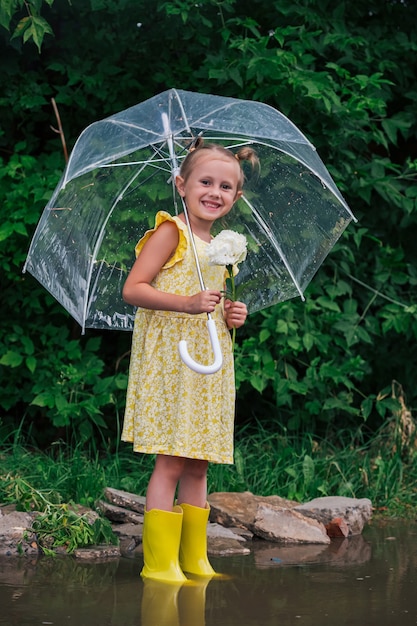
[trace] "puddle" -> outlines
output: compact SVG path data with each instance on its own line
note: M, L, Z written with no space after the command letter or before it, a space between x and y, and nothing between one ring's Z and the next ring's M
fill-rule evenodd
M230 575L230 580L214 580L180 588L170 585L144 584L139 575L142 563L138 560L120 559L97 563L78 562L69 557L33 560L2 557L0 561L0 626L16 626L108 626L320 626L328 624L332 626L406 626L417 623L417 527L414 522L388 523L370 524L362 536L344 540L333 540L330 546L281 546L265 542L256 542L250 555L212 559L213 566L219 571Z

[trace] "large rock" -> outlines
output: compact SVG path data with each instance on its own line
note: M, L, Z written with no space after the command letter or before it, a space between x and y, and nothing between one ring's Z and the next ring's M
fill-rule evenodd
M288 508L294 508L298 503L284 499L278 496L260 496L254 495L250 492L219 492L208 495L208 499L211 509L210 516L210 520L227 527L235 526L238 527L252 529L257 514L258 506L262 504Z
M122 524L128 523L135 524L143 524L144 515L123 507L114 505L104 501L100 501L96 502L96 509L100 511L101 514L112 522L116 522Z
M0 555L10 556L17 555L37 555L39 552L35 535L31 530L33 519L33 515L28 513L13 511L5 513L4 508L0 520Z
M289 543L330 544L330 539L323 524L305 516L293 509L262 504L258 506L255 519L251 529L258 536L270 541Z
M345 521L349 531L349 536L361 534L364 526L372 517L372 504L370 500L366 498L360 499L345 497L332 496L317 498L304 504L296 506L294 510L306 516L317 520L325 525L329 524L336 518L341 518Z
M127 509L134 511L143 515L145 510L146 501L146 497L115 489L111 488L106 488L104 494L108 502L114 505Z

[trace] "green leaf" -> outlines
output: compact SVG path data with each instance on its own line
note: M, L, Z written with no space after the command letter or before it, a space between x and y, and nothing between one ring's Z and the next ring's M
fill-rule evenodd
M369 416L370 416L374 403L375 397L373 396L368 396L361 404L361 409L362 415L365 421L366 421Z
M315 465L313 460L309 455L305 455L303 461L303 471L304 481L306 485L309 485L313 481L315 473Z
M0 25L4 27L7 30L9 30L10 21L14 12L17 8L19 3L17 0L0 0Z
M26 365L30 372L33 373L35 372L37 363L37 359L36 358L32 356L28 356L26 359Z
M317 301L320 305L322 307L331 311L338 312L340 312L340 308L338 304L336 302L325 296L320 296L317 300Z
M303 344L306 350L309 351L313 347L314 343L314 339L313 335L307 332L305 333L304 333L302 338Z
M55 399L54 395L49 392L44 392L39 394L32 400L31 405L33 405L41 407L47 407L51 408L56 405L55 404Z
M22 354L15 351L9 350L0 358L0 365L8 366L14 368L18 367L22 364L23 360Z

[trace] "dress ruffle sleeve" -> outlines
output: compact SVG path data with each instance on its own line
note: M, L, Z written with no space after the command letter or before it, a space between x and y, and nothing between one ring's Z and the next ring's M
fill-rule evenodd
M162 269L166 269L171 267L184 258L184 255L187 248L187 240L181 224L179 224L177 220L168 213L164 211L159 211L155 217L155 227L147 231L137 244L135 248L135 253L137 257L148 240L161 224L168 221L173 223L177 226L179 234L179 241L176 249L172 255L165 264ZM184 223L184 228L186 227Z

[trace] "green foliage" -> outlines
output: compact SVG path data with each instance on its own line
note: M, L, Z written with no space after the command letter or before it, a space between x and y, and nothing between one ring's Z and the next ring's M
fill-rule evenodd
M38 543L45 554L54 555L57 548L63 547L67 553L71 553L78 548L92 545L105 544L117 544L117 539L113 532L109 520L98 518L93 521L88 514L81 514L66 505L53 506L49 505L44 512L35 518L32 527L37 536Z
M39 513L34 520L33 527L39 545L45 554L55 554L56 549L62 547L68 554L78 548L101 543L114 544L117 540L107 519L92 516L90 511L83 511L81 507L73 504L74 500L88 506L93 506L96 499L101 496L105 485L103 469L98 463L90 460L76 448L69 455L62 450L53 449L49 455L35 451L27 451L16 444L5 448L0 459L0 501L4 503L15 503L19 510Z
M260 100L282 110L312 140L360 223L350 226L314 279L304 302L290 301L253 315L238 334L236 373L238 388L238 425L260 419L274 431L276 423L285 423L288 432L335 436L342 426L355 430L364 423L370 435L399 405L390 392L393 379L401 382L413 411L417 397L412 364L417 361L416 250L417 221L416 82L414 59L417 47L416 3L370 0L357 2L236 0L168 1L64 0L27 2L1 1L0 65L1 73L0 189L1 193L0 252L2 307L0 314L0 402L4 432L13 431L23 418L26 431L45 443L60 437L86 441L92 436L102 443L118 438L119 413L123 406L130 337L121 333L92 333L83 338L57 303L29 276L22 276L21 270L35 225L65 165L54 126L51 97L57 101L69 148L86 125L171 87ZM312 478L312 451L305 447L296 475ZM48 27L33 20L42 14L56 37L46 36ZM32 39L42 52L33 55Z
M22 38L24 43L33 40L40 52L43 40L46 34L53 34L50 24L40 15L40 12L43 0L1 0L0 5L0 25L9 30L13 18L14 23L11 39L18 38ZM53 4L54 0L45 0L46 4L50 6ZM19 17L15 20L18 13ZM23 11L23 16L20 15Z

